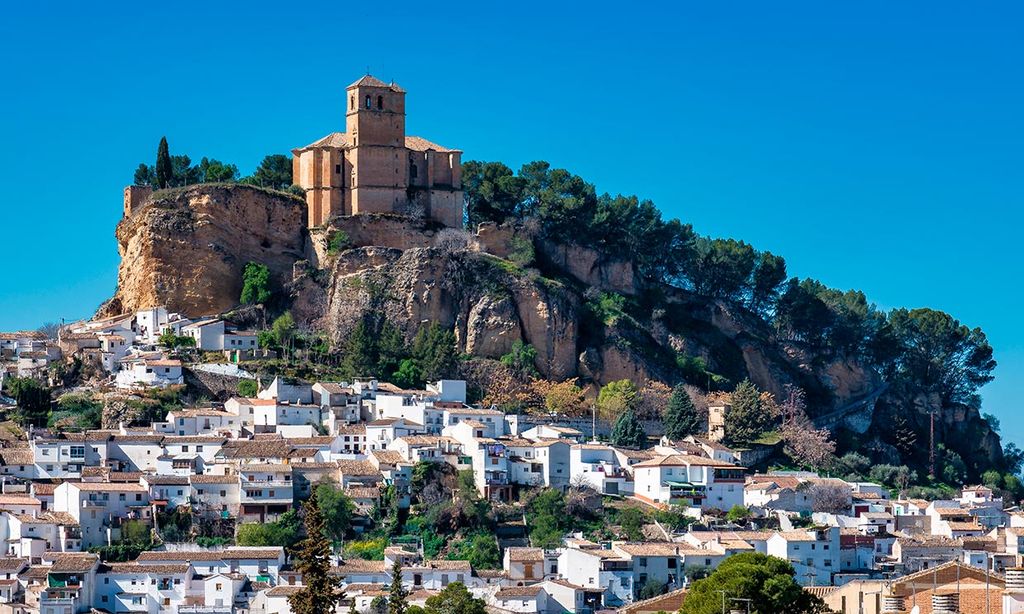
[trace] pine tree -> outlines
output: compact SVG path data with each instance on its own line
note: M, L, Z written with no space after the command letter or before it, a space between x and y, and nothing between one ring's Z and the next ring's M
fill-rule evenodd
M610 437L611 445L640 448L644 446L647 442L647 437L642 425L632 409L630 409L620 415L613 428Z
M767 430L771 427L773 417L769 411L762 407L760 393L755 385L748 379L744 379L736 388L731 395L731 408L725 416L726 439L730 443L746 443L756 440Z
M304 587L287 598L293 614L319 614L334 612L336 605L347 597L341 589L341 579L330 574L331 560L331 544L325 533L325 523L319 507L315 489L310 498L302 507L305 514L304 524L307 536L297 545L295 566L302 574Z
M166 137L162 137L159 143L156 162L156 173L157 187L162 189L168 187L173 183L174 175L172 162Z
M690 397L683 385L678 385L673 389L666 408L664 420L665 435L671 440L678 440L698 432L700 425L699 417Z
M402 583L402 568L400 561L396 560L392 568L392 580L389 592L388 603L388 614L404 614L408 608L407 597L408 599L408 592L404 587Z

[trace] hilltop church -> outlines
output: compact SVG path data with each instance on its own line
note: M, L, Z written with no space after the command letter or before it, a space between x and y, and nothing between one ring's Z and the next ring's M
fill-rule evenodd
M369 74L347 87L346 106L346 132L334 132L307 146L293 150L293 183L305 190L310 228L323 225L333 216L372 213L393 213L427 218L449 227L462 228L464 206L461 182L461 151L447 148L405 133L405 91L395 83L387 84Z

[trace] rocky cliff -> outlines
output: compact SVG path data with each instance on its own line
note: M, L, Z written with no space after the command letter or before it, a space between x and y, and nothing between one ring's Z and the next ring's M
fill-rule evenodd
M290 195L243 186L207 185L159 192L118 225L116 234L122 259L116 295L101 308L101 316L162 304L191 316L224 312L237 307L243 268L249 260L267 264L283 299L301 326L324 332L337 347L366 312L381 313L410 339L423 324L438 323L455 331L460 351L484 358L501 358L520 340L536 348L538 372L552 380L580 377L583 382L598 385L624 378L676 383L685 373L678 359L700 361L699 384L714 388L717 377L727 386L748 377L760 388L779 395L789 383L805 389L813 416L822 425L850 433L846 449L862 446L876 459L899 458L887 437L894 415L907 416L917 432L927 432L928 411L938 411L937 429L943 441L963 455L980 454L996 463L1001 455L999 440L974 409L935 407L934 400L888 389L878 374L850 359L830 356L778 338L764 320L739 307L672 288L643 288L629 263L609 259L591 249L542 241L529 228L484 226L472 234L397 216L363 216L337 219L327 228L304 230L304 203ZM598 313L595 306L608 295L623 297L622 313Z
M300 198L245 185L203 185L156 192L152 197L118 224L116 234L121 259L116 295L101 307L99 315L113 315L157 305L192 316L220 313L235 306L241 293L243 267L251 260L267 264L278 285L290 281L293 264L304 257L304 236L305 204Z

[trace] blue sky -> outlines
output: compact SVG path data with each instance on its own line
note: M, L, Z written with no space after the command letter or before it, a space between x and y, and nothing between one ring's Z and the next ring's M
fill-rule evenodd
M0 286L0 331L86 315L114 291L118 258L113 230L121 211L120 192L139 162L152 163L159 138L166 134L173 152L234 162L247 174L266 153L283 153L343 127L343 87L368 70L408 89L408 131L465 151L467 159L503 160L512 167L541 158L579 173L604 191L640 194L707 235L738 237L785 256L793 275L816 277L832 287L863 289L881 308L929 306L949 311L966 324L984 328L996 350L998 380L984 389L985 410L1000 417L1006 438L1024 446L1024 417L1016 410L1024 371L1019 231L1024 221L1024 9L1015 2L931 3L746 2L646 4L454 3L426 6L421 3L246 3L242 11L211 3L112 3L94 6L48 2L8 7L0 24L0 180L0 235L8 241Z

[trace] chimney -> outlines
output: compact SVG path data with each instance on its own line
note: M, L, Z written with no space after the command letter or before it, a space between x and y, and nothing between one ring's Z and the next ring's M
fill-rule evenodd
M1024 567L1013 567L1005 569L1005 593L1024 593Z
M960 614L959 605L959 593L953 592L947 593L934 593L932 596L932 608L933 614Z
M891 594L882 596L882 614L899 614L904 612L905 598Z

